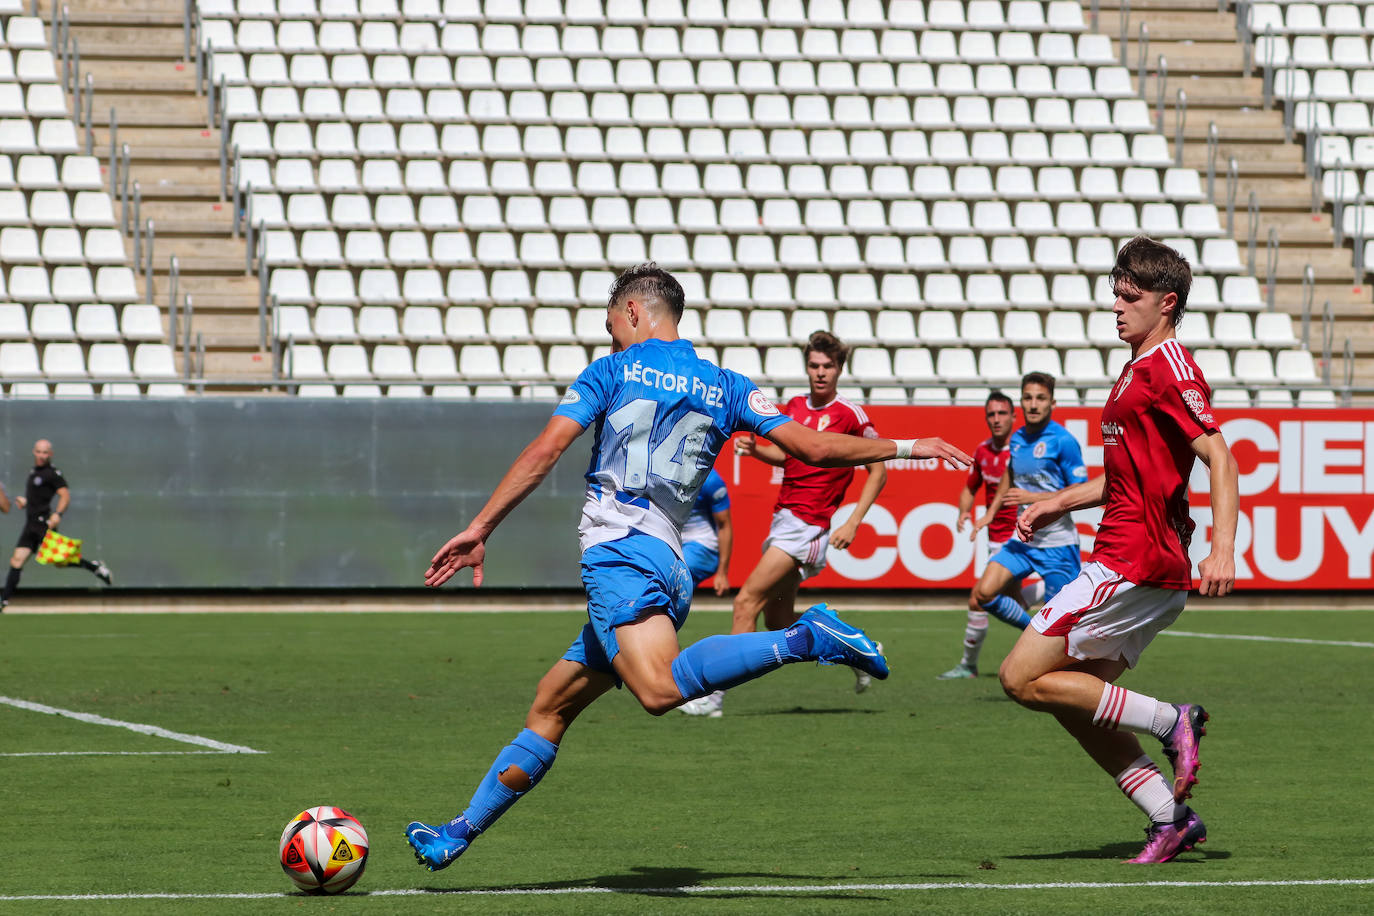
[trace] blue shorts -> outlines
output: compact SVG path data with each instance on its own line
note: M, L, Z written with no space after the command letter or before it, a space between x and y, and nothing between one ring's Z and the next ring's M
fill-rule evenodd
M699 584L709 578L714 576L719 566L719 551L711 550L698 543L684 543L683 548L685 558L693 584Z
M1014 580L1020 581L1033 572L1038 573L1045 582L1045 598L1049 598L1078 576L1081 566L1081 553L1078 545L1064 545L1056 547L1042 548L1033 547L1018 539L1011 539L990 560L1002 565L1010 571Z
M620 651L614 629L659 613L667 614L679 630L687 618L693 586L687 566L665 542L648 535L635 533L615 541L593 546L584 552L582 559L582 577L587 596L589 621L564 655L565 659L614 676L612 661Z

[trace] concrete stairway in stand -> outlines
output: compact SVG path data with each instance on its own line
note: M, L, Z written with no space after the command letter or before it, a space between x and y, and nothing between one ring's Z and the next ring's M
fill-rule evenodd
M246 272L245 240L234 236L230 202L221 201L220 130L209 125L207 98L197 93L193 42L188 47L184 25L185 5L177 0L65 0L71 33L79 48L79 79L92 78L94 147L108 181L117 174L119 184L111 188L117 217L124 221L122 193L125 176L110 164L112 111L117 155L126 144L130 155L127 223L133 226L133 185L140 189L139 221L154 221L152 296L144 288L143 263L138 269L141 294L163 308L164 324L169 321L172 256L178 258L178 310L184 293L191 297L193 317L190 324L193 373L203 369L208 394L257 389L249 382L271 377L271 356L261 343L258 276ZM39 0L40 15L52 22L52 0ZM204 365L196 365L195 340L204 342ZM179 370L183 366L180 339L176 343ZM135 247L132 237L126 243L131 259ZM184 318L179 323L179 339L187 328Z
M1253 191L1258 212L1253 270L1267 296L1269 278L1267 244L1271 228L1277 233L1278 251L1274 285L1274 308L1292 313L1299 335L1304 298L1311 294L1310 348L1322 369L1321 315L1328 300L1334 316L1331 380L1338 386L1345 375L1344 340L1352 341L1354 386L1374 389L1374 291L1366 278L1355 278L1351 245L1336 246L1332 228L1332 207L1324 201L1313 211L1313 183L1308 174L1302 135L1286 139L1281 102L1265 103L1261 68L1255 67L1247 77L1233 7L1221 13L1215 0L1130 0L1126 5L1126 61L1139 87L1142 44L1145 54L1143 97L1156 112L1162 96L1163 130L1176 156L1180 115L1177 92L1184 90L1182 164L1208 173L1210 125L1217 125L1213 199L1226 226L1228 195L1227 163L1236 160L1233 236L1241 248L1242 264L1247 263L1251 221L1248 208ZM1110 0L1099 8L1099 30L1112 36L1114 49L1120 54L1123 0ZM1306 292L1303 275L1310 264L1314 281ZM1147 28L1142 42L1141 23Z

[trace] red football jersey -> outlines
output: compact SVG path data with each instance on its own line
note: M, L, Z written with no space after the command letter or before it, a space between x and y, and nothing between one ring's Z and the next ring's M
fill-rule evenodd
M991 437L979 444L972 456L973 461L966 484L969 491L976 494L980 486L985 490L985 507L990 506L1010 458L1010 437L1000 450L995 446ZM994 544L1002 543L1013 536L1019 507L1011 504L1004 504L987 527L989 541Z
M783 478L775 509L787 508L806 523L828 528L833 514L839 506L855 472L853 468L815 468L789 456L782 468ZM878 438L878 434L861 407L839 396L822 408L812 407L808 396L800 395L789 400L784 412L793 419L818 431Z
M1186 590L1191 587L1191 563L1187 550L1194 526L1188 512L1187 483L1196 456L1190 443L1201 435L1219 429L1210 404L1211 390L1190 353L1172 338L1126 364L1103 409L1101 418L1106 478L1105 502L1092 557L1135 584Z

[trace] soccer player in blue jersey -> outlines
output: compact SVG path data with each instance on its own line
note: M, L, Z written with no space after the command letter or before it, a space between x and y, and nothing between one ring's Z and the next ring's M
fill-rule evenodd
M1026 505L1051 498L1061 489L1087 480L1080 445L1066 429L1052 419L1055 378L1044 372L1031 372L1022 377L1021 404L1024 424L1011 435L1009 462L993 499L975 525L975 530L991 523L1004 504ZM1070 514L1066 513L1049 528L1037 533L1034 547L1017 538L1011 538L989 562L974 590L973 600L988 613L1024 631L1031 618L1022 604L1004 592L1010 583L1019 582L1034 571L1044 579L1044 595L1051 596L1079 575L1081 556L1078 535Z
M544 430L522 451L472 523L440 548L424 578L428 587L440 586L463 568L473 567L473 585L481 585L486 542L501 521L543 480L559 458L589 426L594 430L585 503L579 530L589 620L566 653L541 679L522 731L498 755L462 814L445 824L410 823L405 832L419 862L433 871L447 866L549 771L563 736L577 715L606 691L623 683L650 714L661 715L693 698L743 683L793 661L847 664L885 679L889 668L871 639L818 604L785 630L710 636L681 650L676 635L688 612L692 585L682 554L680 530L719 452L734 431L745 430L770 439L789 454L816 466L852 466L895 457L936 457L965 470L972 459L941 439L872 439L813 431L781 414L749 379L698 357L689 341L679 339L677 328L685 303L679 282L652 263L625 270L611 286L606 322L614 352L592 363L571 386Z
M684 557L694 584L703 584L709 577L716 596L723 596L729 589L728 570L733 544L733 529L728 489L723 478L713 468L708 475L681 532Z

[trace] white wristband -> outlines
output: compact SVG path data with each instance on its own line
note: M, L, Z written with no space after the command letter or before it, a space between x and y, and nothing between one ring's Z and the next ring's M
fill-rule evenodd
M911 457L914 445L917 440L913 439L897 439L893 440L896 446L896 458L907 459Z

